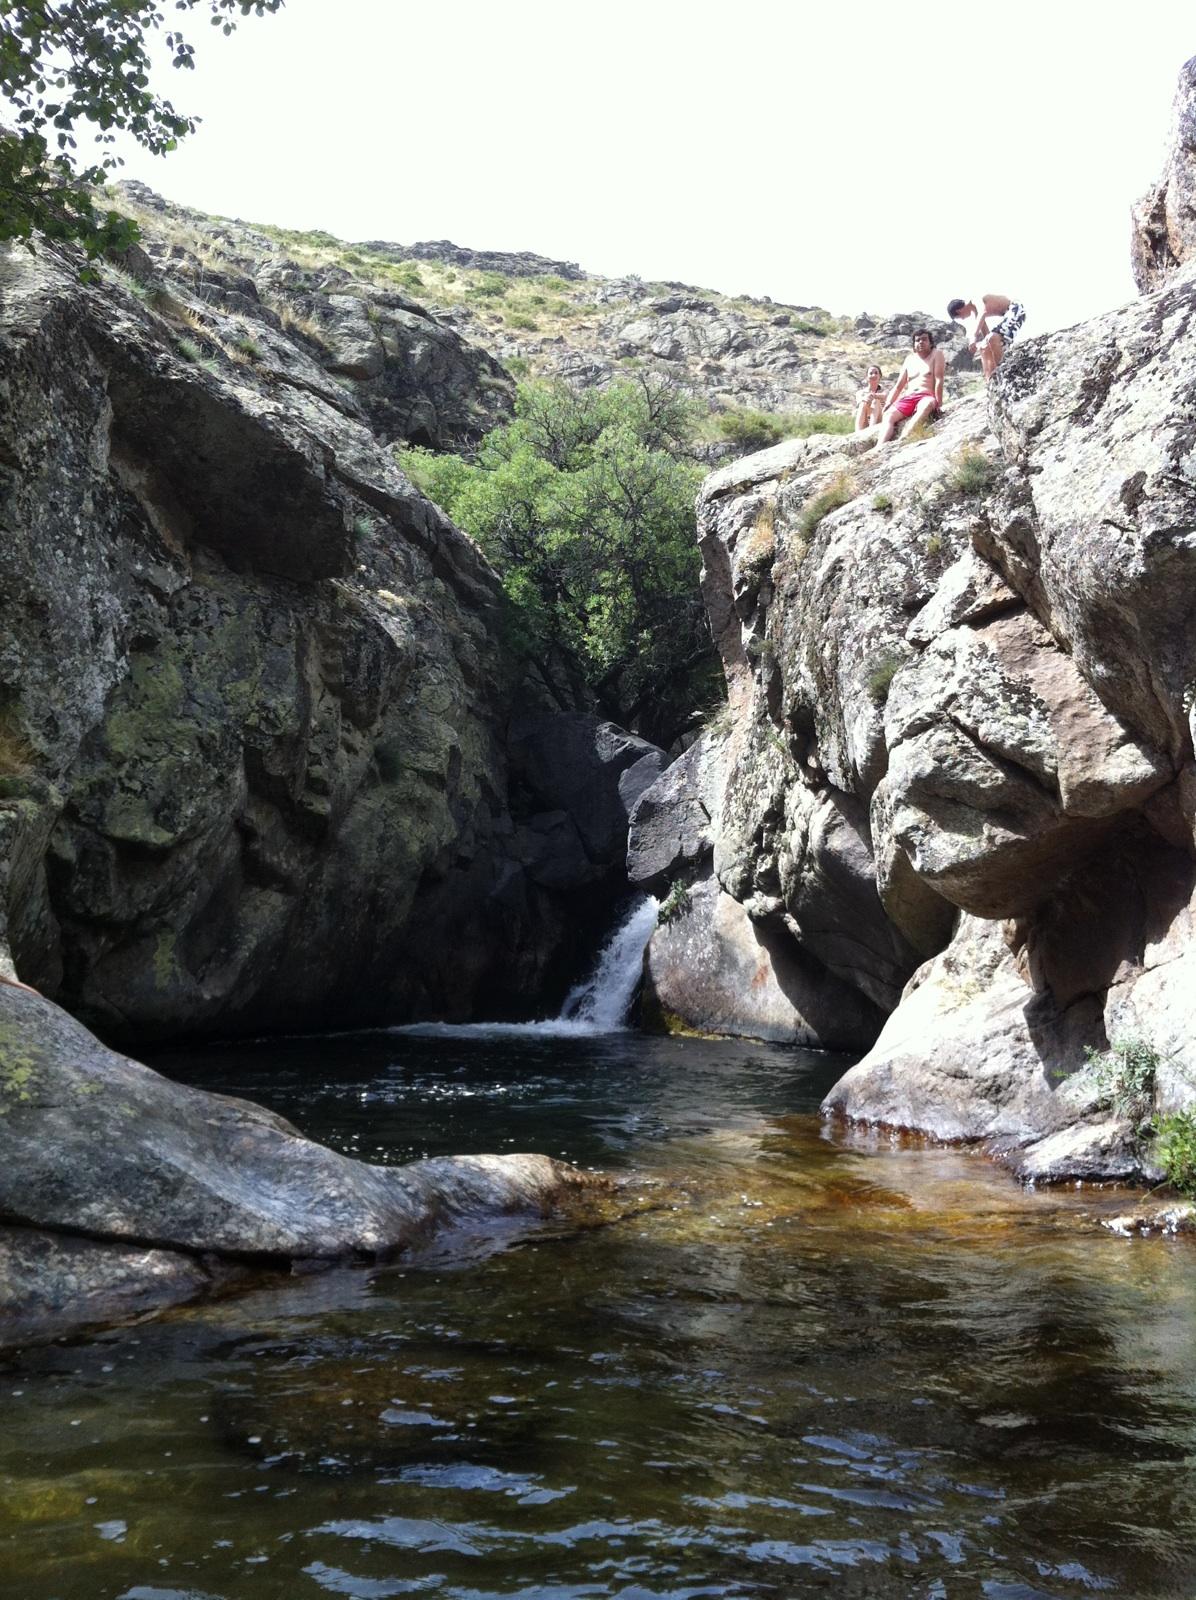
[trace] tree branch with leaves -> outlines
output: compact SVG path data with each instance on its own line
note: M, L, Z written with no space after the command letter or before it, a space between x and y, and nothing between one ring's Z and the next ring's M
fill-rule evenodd
M169 6L134 0L24 0L24 4L5 0L0 13L0 241L31 240L35 232L53 240L79 242L90 256L129 246L138 235L135 223L97 202L96 191L122 163L113 148L118 133L126 133L152 154L166 154L197 127L197 122L151 88L151 43L159 37L174 69L194 68L194 49L168 14L208 12L210 24L228 36L242 17L277 12L285 0L174 0ZM79 167L77 132L88 128L101 148L98 157Z

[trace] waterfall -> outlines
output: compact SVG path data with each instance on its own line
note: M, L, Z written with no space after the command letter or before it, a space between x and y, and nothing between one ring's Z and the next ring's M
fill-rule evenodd
M638 899L600 951L592 975L569 992L557 1018L523 1023L485 1023L467 1024L421 1023L392 1028L390 1032L424 1036L497 1035L588 1036L621 1031L640 979L644 950L657 921L658 901L650 896Z
M644 949L656 924L658 903L654 898L647 897L638 901L602 949L591 977L571 990L564 1002L558 1020L587 1023L600 1032L618 1030L623 1024L641 976Z

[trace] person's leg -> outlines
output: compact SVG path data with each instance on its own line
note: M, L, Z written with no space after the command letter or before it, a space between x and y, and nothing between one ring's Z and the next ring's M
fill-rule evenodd
M924 423L932 419L936 409L936 405L933 396L927 396L918 403L904 432L911 433Z
M983 341L978 350L981 361L983 375L985 382L989 380L1003 356L1004 344L1000 335L993 332Z
M855 419L855 431L861 431L868 426L870 421L871 405L869 400L865 399L858 406Z
M894 407L882 416L881 431L876 442L878 448L891 442L898 426L902 419Z

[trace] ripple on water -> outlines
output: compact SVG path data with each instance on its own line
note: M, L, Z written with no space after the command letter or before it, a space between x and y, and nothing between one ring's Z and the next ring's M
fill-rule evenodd
M546 1238L480 1261L333 1272L23 1357L10 1375L0 1447L5 1573L20 1600L223 1600L423 1594L455 1600L803 1596L907 1600L1123 1595L1148 1600L1187 1593L1196 1541L1196 1264L1188 1240L1123 1241L1092 1230L1090 1216L1123 1208L1124 1196L1023 1191L977 1156L885 1139L843 1139L812 1114L838 1063L774 1047L618 1038L422 1039L381 1035L208 1052L188 1069L222 1090L260 1095L313 1133L391 1161L447 1149L536 1148L628 1172L643 1202L577 1238Z

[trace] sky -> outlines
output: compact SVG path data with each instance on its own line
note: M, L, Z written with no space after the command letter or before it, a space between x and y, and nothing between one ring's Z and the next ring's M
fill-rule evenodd
M247 220L326 230L347 239L450 240L475 247L535 251L607 275L635 274L851 313L921 310L941 315L949 297L1004 292L1028 306L1027 333L1072 324L1133 296L1128 260L1129 206L1161 173L1177 71L1196 50L1196 10L1189 0L1138 0L1131 10L1060 0L1009 0L988 12L936 0L768 5L759 0L610 0L584 8L539 0L429 0L290 0L278 15L246 19L228 40L194 14L195 72L163 68L154 82L203 124L174 154L156 159L125 143L125 170L176 202Z

